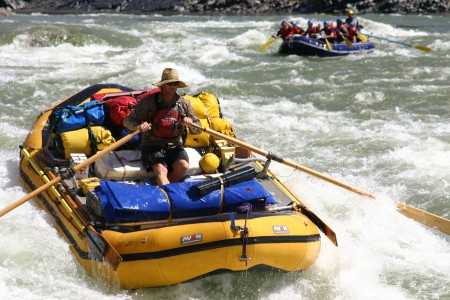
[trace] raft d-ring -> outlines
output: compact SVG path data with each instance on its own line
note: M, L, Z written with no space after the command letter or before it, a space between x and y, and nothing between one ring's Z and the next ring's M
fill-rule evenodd
M251 257L243 256L242 256L238 259L241 261L248 261L252 259Z

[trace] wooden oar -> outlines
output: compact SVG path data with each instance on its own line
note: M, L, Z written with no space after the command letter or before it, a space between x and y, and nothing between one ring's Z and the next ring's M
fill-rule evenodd
M412 219L416 221L431 227L436 228L442 232L450 235L450 220L440 217L425 211L403 203L398 202L397 205L397 210L401 213L407 217Z
M200 129L205 132L213 136L220 138L229 142L247 149L264 156L269 159L276 161L319 178L341 187L347 189L351 191L359 194L368 196L372 198L376 198L374 194L346 184L330 177L303 166L299 165L295 163L284 159L274 154L251 145L232 137L225 135L214 130L209 129L195 124L185 124L183 125L194 127Z
M388 41L389 42L398 44L414 48L425 52L429 52L432 51L431 48L425 46L419 45L414 45L407 43L396 41L395 41L385 38L372 35L366 33L366 35L372 37L376 39Z
M140 131L136 131L124 137L115 143L107 147L103 150L98 152L83 162L72 168L76 172L84 168L98 159L110 152L123 145L132 139L136 135L140 133ZM56 184L62 180L62 176L57 176L57 177L30 193L22 198L12 203L0 211L0 218L7 213L21 205Z
M263 53L274 41L275 43L276 38L272 37L265 43L265 44L260 47L258 51L261 53Z

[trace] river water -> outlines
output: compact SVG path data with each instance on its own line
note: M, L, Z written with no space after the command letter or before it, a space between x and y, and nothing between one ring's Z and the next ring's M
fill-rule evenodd
M450 237L409 219L396 211L395 204L400 201L450 219L450 31L450 19L446 16L363 15L359 19L367 33L412 45L423 45L432 48L433 52L426 53L409 46L373 39L376 49L372 54L333 58L282 56L277 55L278 40L262 54L257 51L276 29L283 16L256 17L131 15L14 15L0 19L0 160L0 209L27 194L18 180L19 147L39 113L56 101L95 83L116 83L138 89L152 87L165 67L175 67L190 87L179 91L189 94L205 91L215 93L219 98L224 116L233 122L233 130L249 144L268 151L358 188L375 193L376 199L361 196L281 164L272 163L271 168L312 210L336 232L339 243L337 248L323 236L321 252L316 263L304 272L286 273L264 270L219 274L170 287L124 291L88 277L73 257L65 240L58 235L49 217L31 201L0 218L0 295L6 299L363 299L450 299ZM337 19L330 15L293 15L300 25L305 25L308 17L320 21Z

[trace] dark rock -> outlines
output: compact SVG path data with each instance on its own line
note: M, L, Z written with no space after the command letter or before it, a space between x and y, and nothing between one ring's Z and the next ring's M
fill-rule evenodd
M176 6L184 6L185 0L146 0L148 1L142 0L130 0L124 2L128 2L123 5L122 12L146 12L169 11L173 11Z
M21 0L0 0L0 7L7 8L14 10L20 9L25 7L29 4L25 1Z
M18 13L30 13L34 12L53 13L68 13L103 12L144 13L156 12L211 13L234 14L295 13L324 13L343 14L348 9L353 9L357 14L370 13L448 13L450 4L449 0L352 0L348 1L338 0L0 0L0 7L7 7Z

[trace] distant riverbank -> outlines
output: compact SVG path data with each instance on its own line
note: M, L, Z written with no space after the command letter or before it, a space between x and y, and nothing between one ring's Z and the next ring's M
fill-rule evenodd
M52 14L108 12L143 14L159 12L164 13L184 13L242 15L301 13L320 13L341 14L351 8L356 14L372 13L389 13L412 14L430 13L435 14L448 13L450 4L447 0L405 0L401 1L385 0L341 1L331 0L302 0L298 1L286 0L149 0L87 0L83 1L71 0L0 0L0 7L5 7L9 12L22 13L34 13L38 12Z

